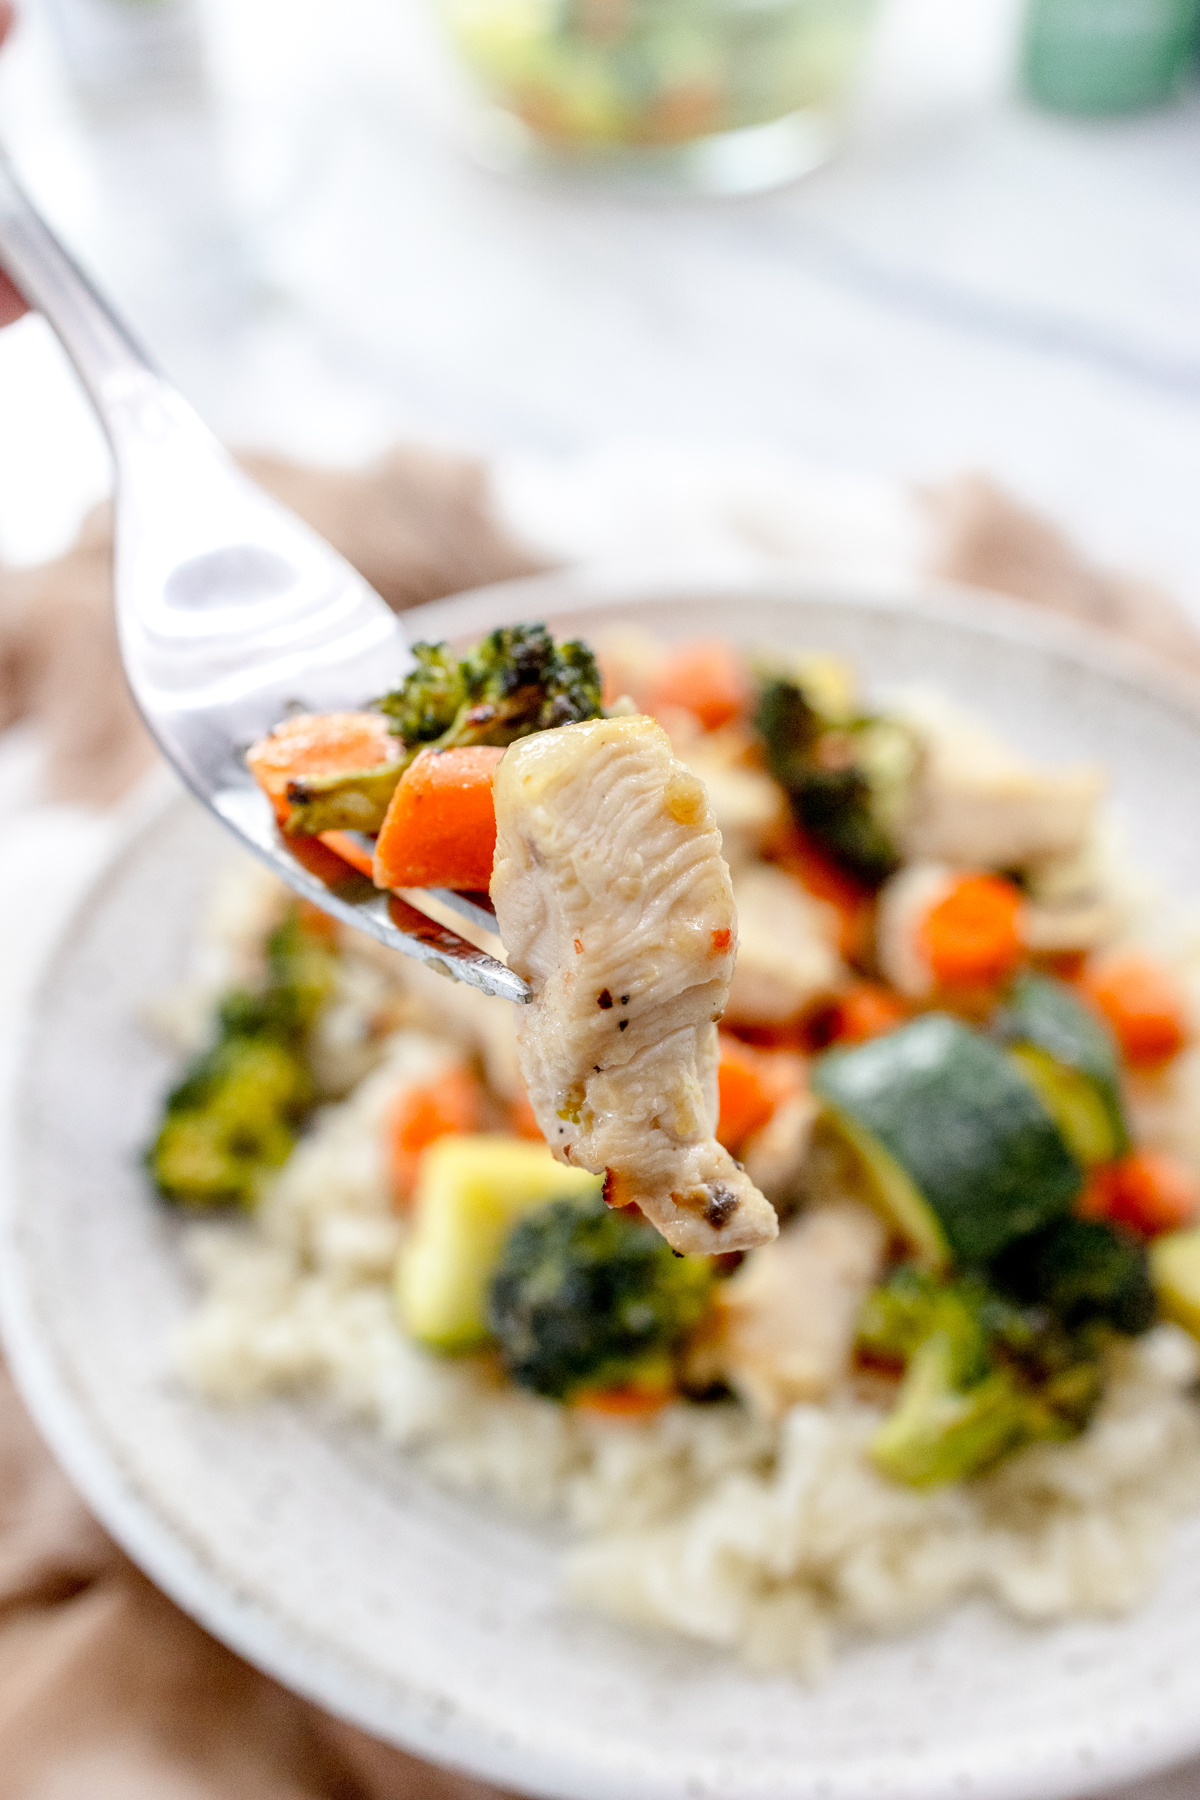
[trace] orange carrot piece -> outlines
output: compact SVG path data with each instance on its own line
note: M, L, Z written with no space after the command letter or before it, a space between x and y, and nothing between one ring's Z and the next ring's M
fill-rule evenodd
M1015 884L997 875L974 874L960 877L951 889L922 919L917 929L919 947L928 962L938 985L949 987L1000 983L1013 972L1023 955L1020 928L1021 893Z
M286 720L246 753L246 762L259 785L270 798L280 824L286 823L289 810L287 784L298 779L347 773L377 767L397 759L399 745L381 714L363 713L302 714Z
M631 1419L651 1416L676 1397L677 1390L671 1386L641 1386L631 1385L583 1390L574 1396L572 1404L582 1410L607 1417Z
M496 827L492 787L494 769L504 750L495 747L473 746L439 751L426 749L414 760L398 783L376 842L374 878L377 885L388 889L438 887L470 891L486 891L490 883L495 850Z
M889 988L876 982L861 981L853 984L841 994L831 1009L828 1026L830 1043L852 1044L865 1042L894 1030L910 1017L910 1010L903 1000Z
M1134 1068L1150 1067L1167 1061L1185 1046L1190 1036L1186 1000L1180 985L1170 972L1151 959L1133 951L1110 955L1088 966L1079 983L1081 993L1096 1007L1111 1027L1126 1061Z
M677 707L693 714L707 730L715 729L742 716L748 708L754 690L745 663L738 651L722 640L695 640L669 652L657 672L647 701L650 713Z
M719 1115L717 1135L720 1142L734 1154L750 1135L765 1125L781 1101L796 1091L802 1084L801 1066L795 1056L785 1052L756 1050L723 1032L719 1035L720 1057L718 1069Z
M1093 1171L1076 1209L1082 1216L1124 1224L1148 1237L1189 1225L1200 1211L1200 1183L1182 1163L1167 1154L1140 1150Z
M320 842L359 873L369 878L373 877L373 858L371 849L358 841L352 833L340 830L331 830L319 834Z
M385 1127L389 1168L396 1205L405 1205L413 1192L421 1154L434 1142L448 1135L470 1133L479 1129L480 1101L478 1083L467 1069L458 1064L434 1081L405 1088L397 1097L386 1116Z
M289 852L310 874L335 891L349 881L353 872L346 860L317 836L298 835L288 838L287 845Z
M510 1101L508 1109L508 1126L513 1135L533 1141L544 1141L544 1135L537 1121L531 1104L526 1093L522 1093Z

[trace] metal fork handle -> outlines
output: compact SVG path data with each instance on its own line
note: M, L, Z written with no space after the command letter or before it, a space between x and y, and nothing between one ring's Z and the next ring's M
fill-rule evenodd
M164 385L159 372L50 228L24 190L2 145L0 145L0 260L27 302L43 314L63 345L93 405L115 454L119 454L121 404L134 392L145 392L147 384Z
M44 316L65 348L109 441L119 475L133 477L144 494L166 496L189 471L189 510L201 516L215 493L218 514L232 502L235 511L251 485L193 410L164 378L43 219L19 181L0 144L0 263L28 302ZM118 622L130 685L154 736L189 786L259 855L310 899L403 952L494 995L519 1002L529 999L528 986L503 964L402 899L378 894L368 903L352 904L325 893L273 840L277 833L257 816L242 818L244 796L234 791L214 794L180 743L166 737L130 670L131 655L145 674L143 620L118 594ZM440 897L475 923L494 930L494 915L475 898L441 893ZM173 455L165 461L159 452L169 438ZM271 502L253 489L259 509ZM299 521L291 520L288 530L305 531ZM384 613L383 601L372 595L370 601ZM328 544L319 548L333 558Z

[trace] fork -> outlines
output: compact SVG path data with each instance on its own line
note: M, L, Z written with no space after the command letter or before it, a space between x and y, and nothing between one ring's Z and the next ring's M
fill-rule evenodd
M385 894L348 869L348 881L331 888L295 860L244 760L245 750L289 713L349 710L399 682L414 664L400 626L388 606L332 547L248 478L174 388L157 371L113 309L74 262L30 200L0 147L0 265L57 334L108 438L114 462L114 595L121 656L133 696L153 739L196 797L281 878L307 900L401 952L488 994L524 1003L531 997L527 985L504 964L397 894ZM434 897L474 924L494 933L496 921L486 897L433 890Z

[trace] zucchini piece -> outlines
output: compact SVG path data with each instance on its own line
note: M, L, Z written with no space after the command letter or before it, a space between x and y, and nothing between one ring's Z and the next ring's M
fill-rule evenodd
M1013 1048L1013 1054L1057 1122L1071 1148L1086 1166L1116 1160L1129 1148L1129 1136L1123 1109L1119 1056L1113 1035L1064 983L1047 976L1027 974L1018 979L995 1026L996 1035Z
M1150 1274L1162 1315L1181 1326L1195 1338L1200 1339L1200 1227L1163 1234L1149 1245Z
M330 830L356 830L374 834L381 829L393 794L401 776L413 757L407 756L372 769L300 779L289 784L287 792L290 808L285 829L287 835L313 835Z
M396 1303L407 1334L430 1347L450 1354L475 1350L488 1341L487 1290L513 1227L525 1214L556 1198L576 1199L601 1193L603 1178L556 1162L547 1146L500 1135L451 1135L432 1144L423 1157L413 1204L413 1231L398 1260L395 1281Z
M1083 1170L1049 1112L1002 1047L948 1015L930 1012L895 1032L854 1048L826 1053L816 1064L812 1083L829 1123L858 1154L870 1199L928 1266L986 1264L1009 1243L1068 1213L1083 1184Z

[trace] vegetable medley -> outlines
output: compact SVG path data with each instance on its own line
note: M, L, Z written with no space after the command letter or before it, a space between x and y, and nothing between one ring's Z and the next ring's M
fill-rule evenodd
M368 872L379 886L487 889L496 839L491 778L509 743L619 711L657 716L680 758L704 780L722 834L739 914L740 953L720 1034L718 1138L777 1209L780 1237L742 1256L677 1256L635 1207L607 1204L604 1178L554 1160L522 1089L466 1045L430 1078L400 1084L385 1121L394 1204L407 1223L395 1277L397 1326L436 1353L490 1357L511 1381L558 1404L635 1417L671 1404L741 1404L769 1417L854 1387L886 1408L871 1454L894 1481L923 1487L973 1476L1025 1445L1083 1432L1104 1392L1111 1348L1168 1316L1200 1337L1200 1184L1189 1162L1157 1139L1147 1099L1193 1039L1187 994L1175 970L1141 950L1096 845L1101 781L1091 769L1039 772L954 715L864 708L847 667L821 654L751 658L718 641L667 648L636 636L614 637L601 658L534 625L501 629L461 660L444 645L421 645L407 682L360 713L288 720L247 757L288 839L333 882ZM255 1207L327 1090L317 1047L353 937L307 904L293 904L266 940L258 981L223 996L207 1047L169 1097L147 1164L162 1197L183 1208Z

